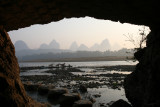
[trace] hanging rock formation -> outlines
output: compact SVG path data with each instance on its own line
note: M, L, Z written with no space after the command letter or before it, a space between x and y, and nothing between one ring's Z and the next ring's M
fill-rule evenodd
M158 15L160 8L158 1L150 0L0 0L0 104L6 104L6 106L12 105L15 107L23 107L24 105L29 107L34 106L40 106L40 104L35 102L26 95L25 91L20 79L19 74L19 69L16 57L14 48L10 40L8 35L4 29L4 28L8 31L15 30L33 25L34 24L45 24L49 23L53 21L58 21L64 18L79 17L83 17L88 16L93 17L98 19L102 19L115 21L119 21L123 23L130 23L140 25L145 25L151 27L151 32L148 36L147 47L140 51L135 54L135 56L139 61L135 71L125 79L125 89L126 95L128 99L134 107L160 107L160 89L158 86L160 82L160 47L159 49L160 43L160 16Z
M26 27L30 26L34 24L45 24L49 23L53 21L58 21L64 18L79 17L83 17L88 16L93 17L98 19L102 19L115 21L119 21L123 23L130 23L140 25L145 25L149 26L155 23L158 25L160 22L160 17L157 12L160 8L158 1L148 0L0 0L0 24L4 26L4 28L8 31Z

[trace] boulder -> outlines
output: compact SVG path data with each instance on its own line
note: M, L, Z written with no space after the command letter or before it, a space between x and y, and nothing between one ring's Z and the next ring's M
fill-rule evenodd
M65 93L67 94L63 94L60 98L60 103L61 107L71 106L70 107L75 103L73 102L80 100L81 98L79 94L77 93Z
M88 100L79 100L75 102L72 107L92 107L92 102Z
M23 84L26 91L37 91L40 85L41 84L35 84L29 83L25 83Z
M47 95L49 91L50 90L56 87L53 85L41 85L38 89L38 94L43 95Z
M87 87L84 85L80 85L79 90L83 93L87 92Z
M130 104L125 101L121 99L120 100L113 102L113 104L109 107L132 107Z
M68 90L65 88L57 88L49 90L48 95L48 100L51 101L58 100L60 96L66 93L68 93Z

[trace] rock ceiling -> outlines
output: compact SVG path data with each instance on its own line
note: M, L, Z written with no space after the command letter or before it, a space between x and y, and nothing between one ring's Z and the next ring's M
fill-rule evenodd
M158 24L160 23L158 13L159 8L158 3L152 0L0 0L0 25L3 25L6 30L8 31L26 27L30 26L34 24L45 24L49 23L53 21L58 21L64 18L79 17L83 17L88 16L93 17L98 19L102 19L115 21L119 21L122 23L129 23L133 24L150 26L154 24Z

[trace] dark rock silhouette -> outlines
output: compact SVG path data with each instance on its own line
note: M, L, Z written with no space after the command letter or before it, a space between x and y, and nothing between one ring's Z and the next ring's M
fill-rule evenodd
M84 85L80 85L79 90L83 93L87 92L87 87Z
M30 0L24 1L19 0L15 3L14 1L8 0L4 0L6 1L1 0L0 3L0 14L1 12L0 19L0 24L4 26L4 27L7 31L16 30L20 28L29 27L30 25L37 24L46 24L54 21L58 21L64 18L79 17L83 17L88 16L93 17L98 19L102 19L114 21L124 23L129 23L133 24L150 26L155 24L156 22L157 26L160 23L159 18L160 20L160 16L157 16L156 12L154 12L159 10L158 1L147 0L147 1L143 0L137 1L129 1L123 0L117 1L109 1L89 0L85 3L80 0L76 1L72 0L66 2L66 0L54 1L46 0L48 1L38 0L34 1ZM137 9L141 9L142 5L138 5L139 3L143 4L143 11L137 11ZM114 6L115 8L112 7ZM65 7L65 12L64 10ZM148 17L145 16L147 15Z
M15 45L15 50L17 51L24 50L28 50L29 48L25 42L21 40L19 40L15 42L14 47Z
M49 91L50 90L56 87L52 85L41 85L38 89L38 94L43 95L47 95Z
M52 102L55 100L59 99L63 94L68 93L68 89L64 88L57 88L49 90L48 95L48 99L51 103Z
M160 89L159 85L160 81L160 55L157 53L160 53L160 48L158 48L160 45L160 31L156 28L152 28L151 26L151 31L148 36L147 39L147 47L143 49L142 49L135 53L135 57L137 58L139 62L136 67L135 71L131 74L125 79L124 86L126 94L126 96L133 106L134 107L160 107L160 96L159 98L160 93Z
M75 101L77 101L81 99L80 95L77 93L65 93L67 94L63 94L61 97L59 102L60 102L61 107L72 107L72 105L73 105Z
M110 107L133 107L125 101L121 99L113 103Z
M25 83L23 84L26 91L33 91L31 92L37 91L40 86L40 84L35 84L29 83Z

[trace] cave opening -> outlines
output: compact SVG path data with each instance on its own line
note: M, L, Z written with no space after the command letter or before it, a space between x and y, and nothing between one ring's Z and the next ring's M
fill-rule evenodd
M160 80L160 55L159 57L160 51L160 37L159 26L160 20L158 13L160 7L158 1L148 0L113 0L89 0L85 1L81 0L33 0L0 0L0 63L0 104L9 107L37 107L42 106L46 107L46 104L40 103L32 99L27 95L23 85L19 76L20 70L17 59L15 55L15 50L7 32L21 28L27 27L36 24L46 24L54 21L58 21L64 18L69 18L76 17L76 18L88 16L93 17L99 19L110 20L123 23L130 23L132 24L149 26L151 30L147 37L146 47L142 49L137 51L134 55L139 62L136 66L135 70L125 78L124 83L125 94L127 98L133 107L160 107L160 90L159 86ZM112 107L121 107L124 103L122 100L118 100ZM125 105L125 106L129 107L131 106L125 103ZM86 101L81 101L79 102L83 103Z
M83 100L89 100L93 102L93 107L99 107L102 103L105 107L112 101L122 99L128 102L127 98L126 98L123 86L124 78L134 70L137 63L138 62L134 62L130 59L126 59L128 56L129 58L133 57L133 50L139 42L139 31L143 26L139 26L128 24L122 24L118 22L113 22L105 20L99 20L90 17L80 18L65 19L61 21L57 22L53 22L49 24L45 25L35 25L30 27L8 32L14 44L16 56L18 60L20 68L20 76L28 95L32 97L33 99L42 103L47 102L53 104L58 107L61 99L54 101L49 101L47 92L41 92L41 91L54 89L56 87L65 89L69 89L69 93L76 93L80 94ZM125 40L129 39L124 36L132 35L131 39L135 40L135 43L130 43ZM82 87L86 87L87 91L85 94L79 89ZM65 63L66 68L62 70L61 66L56 67L60 64ZM72 66L72 69L67 68L69 64ZM147 35L149 32L149 28L146 26L147 30ZM77 42L82 45L77 46ZM68 44L72 44L69 48ZM60 43L56 42L57 39ZM101 40L101 43L97 43ZM69 78L70 75L73 78ZM65 72L70 72L69 74Z

